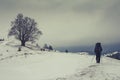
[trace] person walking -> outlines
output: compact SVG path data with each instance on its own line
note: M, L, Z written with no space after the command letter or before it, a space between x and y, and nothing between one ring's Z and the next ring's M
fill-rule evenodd
M100 60L102 49L101 43L96 43L94 51L96 55L96 63L100 63Z

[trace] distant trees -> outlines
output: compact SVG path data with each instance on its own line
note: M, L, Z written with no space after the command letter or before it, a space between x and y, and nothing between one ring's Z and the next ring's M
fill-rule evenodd
M53 47L50 45L45 44L43 48L47 50L53 50Z
M4 41L4 39L0 39L0 41Z
M68 53L68 50L66 48L65 52Z
M42 48L47 49L49 48L47 44L44 44L44 47Z
M50 44L49 46L49 50L53 50L53 48Z
M18 14L16 19L13 21L11 23L12 28L10 30L8 34L8 36L15 36L15 38L21 41L21 46L25 46L25 43L29 41L34 41L39 38L37 37L43 34L42 33L37 27L37 24L34 19L32 19L28 17L24 17L23 14Z

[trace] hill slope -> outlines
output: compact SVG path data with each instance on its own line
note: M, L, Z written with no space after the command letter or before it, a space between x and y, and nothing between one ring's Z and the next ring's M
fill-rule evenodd
M120 78L120 71L119 73L120 67L120 62L119 60L111 59L113 58L102 57L101 64L97 64L96 65L94 56L87 55L83 53L79 53L75 54L71 53L51 52L35 50L32 50L28 48L23 47L21 52L19 52L17 51L18 47L13 44L12 45L14 46L11 46L11 42L4 42L0 44L0 55L1 53L0 60L0 80L119 80Z

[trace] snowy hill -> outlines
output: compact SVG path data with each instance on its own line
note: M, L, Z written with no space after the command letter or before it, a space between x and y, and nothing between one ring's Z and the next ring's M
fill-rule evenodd
M110 54L106 54L107 57L109 57L120 60L120 52L116 52L118 51L111 53Z
M14 42L4 41L5 42L0 42L0 80L119 80L120 78L120 71L119 73L120 67L120 61L110 58L106 57L102 57L101 64L96 64L95 61L95 57L87 54L86 52L78 53L77 54L69 53L54 52L40 51L35 49L31 49L24 47L23 46L22 51L18 51L18 46Z

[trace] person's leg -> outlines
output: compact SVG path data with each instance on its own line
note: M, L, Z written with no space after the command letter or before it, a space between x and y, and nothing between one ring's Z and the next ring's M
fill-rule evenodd
M99 58L97 54L96 56L96 63L100 62L99 61Z
M99 61L100 63L101 56L101 52L99 55Z
M100 55L98 58L98 63L100 63Z
M98 63L100 63L100 52L98 55Z
M100 63L100 53L97 53L96 56L96 63Z

